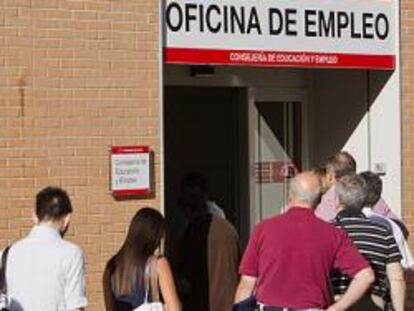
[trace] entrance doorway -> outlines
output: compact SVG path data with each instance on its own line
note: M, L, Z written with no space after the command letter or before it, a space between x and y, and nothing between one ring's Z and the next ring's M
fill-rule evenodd
M166 86L164 90L165 189L165 212L173 238L169 242L169 247L174 248L180 236L185 229L185 217L178 203L181 179L188 174L196 172L202 174L208 182L210 199L222 208L227 218L238 231L244 247L255 224L267 217L280 213L286 204L288 179L296 173L303 165L305 150L303 146L304 136L303 116L305 111L303 89L298 93L294 90L257 89L244 87L186 86Z
M248 153L247 128L247 102L245 98L245 90L241 88L223 87L165 87L164 116L165 162L165 212L173 238L169 242L169 247L174 247L177 242L174 238L178 239L185 228L185 216L178 203L181 180L187 175L193 173L199 173L207 180L209 199L222 209L226 217L242 235L247 235L249 226L248 219L249 200L248 195Z
M171 177L171 167L176 166L180 174L184 174L176 157L184 150L189 150L188 146L180 147L173 141L186 134L186 128L193 133L203 133L204 137L199 141L207 141L211 149L220 143L213 138L226 136L232 127L232 137L237 137L237 144L241 151L223 151L221 161L232 161L233 173L228 173L231 179L224 178L229 186L220 189L239 189L231 192L232 198L220 203L245 242L255 224L266 217L280 213L286 202L286 182L293 171L323 166L331 155L340 150L347 150L357 159L358 171L386 167L384 179L384 198L398 211L400 199L397 184L400 177L398 139L386 141L397 148L383 148L381 137L400 136L383 132L389 128L388 112L392 115L397 112L394 101L384 101L387 93L380 93L389 78L388 73L359 70L315 70L284 68L261 68L217 66L208 75L196 76L191 74L191 66L181 65L164 65L165 100L164 105L165 141L164 163L168 164L165 171L166 187L166 215L172 215L171 208L175 206L179 179ZM179 104L184 96L191 96L193 105L189 108ZM190 114L210 116L197 122ZM220 200L222 193L213 194L213 199ZM211 131L206 131L201 127L208 127ZM218 167L212 162L209 167ZM217 182L214 176L210 182ZM189 120L184 122L183 115Z

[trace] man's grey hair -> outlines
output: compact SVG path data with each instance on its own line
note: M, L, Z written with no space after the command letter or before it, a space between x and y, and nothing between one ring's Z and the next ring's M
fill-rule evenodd
M300 203L308 205L315 207L319 204L321 198L322 192L322 186L319 177L315 174L310 172L306 172L298 175L291 179L289 183L289 192L290 196L296 203ZM312 180L309 179L312 178Z
M352 175L344 176L337 182L335 186L339 201L343 208L348 209L352 209L361 210L364 206L365 201L367 196L367 189L365 180L359 175L354 174Z

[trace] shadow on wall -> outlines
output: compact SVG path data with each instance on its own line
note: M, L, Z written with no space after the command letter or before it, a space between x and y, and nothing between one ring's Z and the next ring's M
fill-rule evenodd
M314 70L313 86L311 96L313 100L310 115L313 128L311 136L312 146L310 152L310 166L317 166L323 165L328 157L344 147L349 139L355 131L364 130L365 125L361 124L369 110L392 74L392 72L384 71L348 70ZM361 149L361 154L368 154L368 130L366 130L367 139L365 144L357 147Z

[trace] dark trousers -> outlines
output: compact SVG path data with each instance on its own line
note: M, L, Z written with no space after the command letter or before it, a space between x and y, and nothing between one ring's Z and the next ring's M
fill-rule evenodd
M385 310L381 308L375 304L374 303L371 298L370 296L364 296L364 297L351 307L346 310L351 311L383 311Z

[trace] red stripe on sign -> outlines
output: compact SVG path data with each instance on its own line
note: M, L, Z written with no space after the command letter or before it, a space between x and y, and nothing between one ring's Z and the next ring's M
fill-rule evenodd
M150 189L135 189L133 190L113 190L112 193L115 196L146 196L152 193Z
M149 147L147 146L113 146L111 149L111 153L114 154L122 154L141 153L148 153L149 151Z
M166 63L173 64L201 64L224 65L256 66L259 67L294 67L343 68L376 69L391 70L395 69L395 55L378 55L356 54L324 53L302 52L257 51L251 50L225 50L203 49L173 48L164 48L164 59Z

